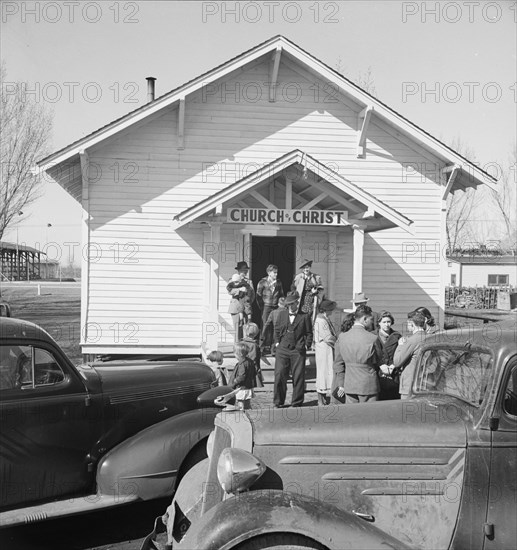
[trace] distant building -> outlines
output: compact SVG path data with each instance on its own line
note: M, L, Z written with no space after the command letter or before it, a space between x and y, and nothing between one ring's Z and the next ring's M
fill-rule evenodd
M46 260L41 258L47 255L44 252L25 245L1 241L0 244L0 278L5 281L35 280L41 278L41 264Z
M517 286L517 256L513 255L492 256L482 255L466 255L447 258L447 269L448 277L447 284L451 286L463 286L467 287L482 286Z
M40 279L55 279L59 278L59 262L55 260L42 259L40 263Z

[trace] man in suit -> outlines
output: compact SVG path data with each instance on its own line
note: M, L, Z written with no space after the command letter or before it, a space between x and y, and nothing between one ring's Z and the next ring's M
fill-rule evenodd
M277 309L279 300L284 294L282 283L278 279L278 266L271 264L266 268L267 276L258 282L256 295L257 303L261 311L262 329L260 347L263 354L268 351L271 345L272 334L267 322L271 312Z
M269 334L271 339L271 345L274 337L274 331L277 324L279 315L285 308L285 297L280 297L278 303L278 307L271 312L268 317L263 329L263 333ZM274 354L275 350L274 345L270 353Z
M371 308L362 304L355 310L354 317L355 322L350 330L340 334L335 345L335 358L333 367L334 373L333 389L341 399L346 394L346 403L359 403L371 401L377 401L380 390L378 371L382 356L382 350L378 337L368 330L373 322Z
M425 326L426 322L426 318L423 312L416 310L409 313L407 322L408 328L412 334L408 337L403 337L399 340L398 345L395 351L393 362L394 366L401 374L399 391L402 399L407 399L409 392L420 349L426 335Z
M312 345L313 335L310 315L298 312L299 296L298 292L289 292L284 302L287 309L281 310L274 331L274 340L276 352L274 391L274 406L278 408L284 406L286 396L288 372L291 370L293 381L293 390L291 406L298 407L303 405L305 389L305 372L306 352Z

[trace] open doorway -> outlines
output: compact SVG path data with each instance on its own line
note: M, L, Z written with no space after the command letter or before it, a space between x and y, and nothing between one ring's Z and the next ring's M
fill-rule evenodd
M259 281L266 276L266 269L269 264L273 264L278 266L278 278L282 283L285 295L289 290L295 275L296 251L296 237L273 237L251 236L251 266L253 286L255 290ZM255 300L253 304L252 320L261 326L260 319L260 311Z

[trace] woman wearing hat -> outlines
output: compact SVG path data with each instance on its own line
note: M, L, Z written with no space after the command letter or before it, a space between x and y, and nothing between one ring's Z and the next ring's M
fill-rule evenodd
M328 316L336 307L336 302L324 299L318 307L318 313L314 325L315 358L316 362L316 389L318 396L318 405L328 405L330 401L330 395L333 377L334 345L337 338L333 325Z
M307 260L299 268L303 271L296 275L291 286L291 291L297 291L300 296L299 312L309 314L314 325L318 305L322 297L324 288L320 276L311 272L312 261Z

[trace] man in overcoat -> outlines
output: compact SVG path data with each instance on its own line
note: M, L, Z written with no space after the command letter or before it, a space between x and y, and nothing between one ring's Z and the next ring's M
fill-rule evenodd
M314 324L319 304L323 297L324 289L321 277L311 271L313 262L310 260L306 260L300 267L302 273L296 275L291 286L291 291L297 291L300 297L298 308L300 312L310 314L312 323Z
M274 341L276 352L274 389L274 407L280 407L284 406L286 396L288 372L291 370L293 381L293 390L291 406L295 407L303 405L305 389L305 373L306 351L312 346L313 334L310 315L298 312L299 296L298 292L289 292L285 300L286 309L280 311L274 331Z
M378 371L382 356L381 345L377 336L369 331L372 321L372 311L370 307L362 305L355 310L355 322L350 330L340 334L335 345L335 358L333 367L335 375L332 388L336 391L339 398L346 394L346 403L358 403L370 401L377 401L380 390Z

